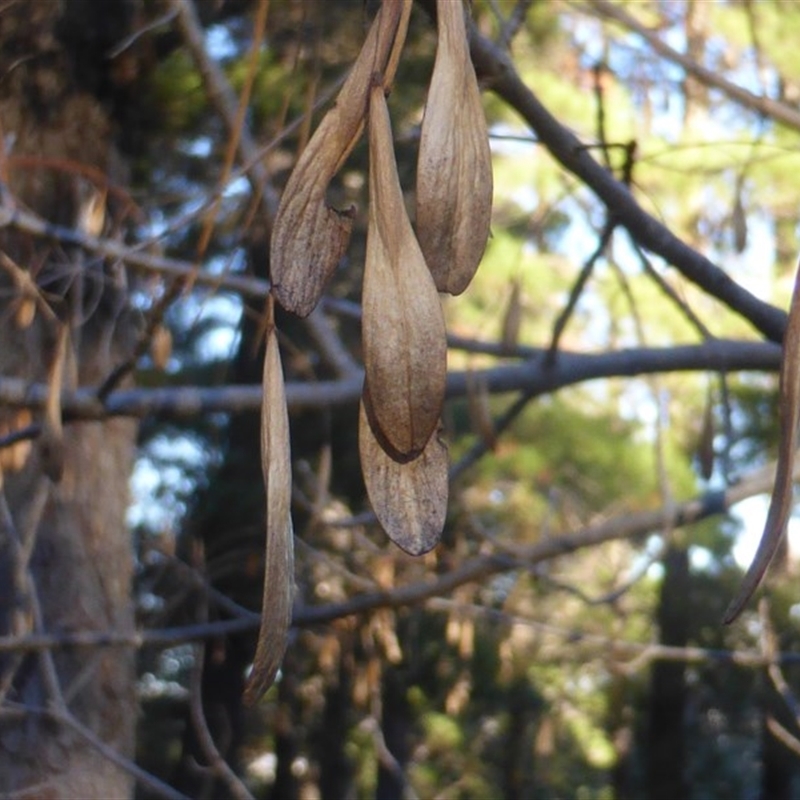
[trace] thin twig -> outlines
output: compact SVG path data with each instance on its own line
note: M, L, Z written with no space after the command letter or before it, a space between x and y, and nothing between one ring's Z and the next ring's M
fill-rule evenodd
M76 229L52 224L33 213L3 202L0 206L0 228L10 227L33 236L54 240L63 244L78 246L96 255L123 263L129 267L170 278L193 281L198 284L233 291L245 297L265 298L271 286L268 281L244 275L229 274L222 276L198 270L194 263L159 256L142 250L147 244L129 245L113 239L90 236Z
M4 488L0 485L0 543L3 553L3 561L6 565L4 578L11 583L7 590L13 605L6 610L8 628L11 632L11 638L23 637L33 629L29 578L21 540L8 504ZM23 652L13 651L12 656L4 665L0 677L0 704L4 699L12 685L23 658Z
M626 663L626 672L633 672L630 668L634 663L637 671L655 661L694 663L728 663L743 667L757 669L765 665L764 655L757 651L728 650L694 647L680 647L650 643L632 642L571 628L566 628L519 614L514 614L498 609L477 604L465 603L442 598L432 598L426 602L426 607L432 610L452 612L487 618L497 623L513 626L529 627L564 639L571 644L585 643L597 647L599 651L605 654L611 651L618 657L624 655L633 657L635 661ZM782 659L782 663L797 663L800 659L800 654L788 653L789 662Z
M613 216L609 215L601 234L596 248L584 264L578 277L570 292L568 302L558 317L554 325L547 358L549 364L554 363L558 355L559 342L565 328L569 321L598 260L604 253L614 233L616 223Z
M202 703L202 675L204 652L205 648L203 644L198 644L195 648L194 655L195 661L192 671L190 690L190 714L194 731L212 774L221 780L230 794L237 800L254 800L253 796L244 784L221 755L214 741L206 721Z
M800 740L792 734L773 717L771 715L767 717L766 725L769 731L774 737L796 755L800 756Z
M524 24L527 13L529 9L533 4L534 0L517 0L517 3L503 25L498 39L504 48L509 49L513 39Z
M204 82L207 94L221 116L232 139L236 141L240 160L249 166L246 173L255 195L261 193L272 217L277 209L279 199L259 158L258 148L245 125L239 123L240 109L239 101L218 63L211 58L206 49L204 33L195 6L190 0L170 0L170 6L177 14L178 26Z
M604 0L592 0L582 5L585 12L602 19L614 21L643 38L653 50L666 60L678 65L694 78L704 85L718 90L731 100L756 113L770 118L796 131L800 131L800 113L790 105L765 96L759 96L727 80L717 71L706 68L690 57L672 48L661 39L656 32L651 30L641 23L621 5Z
M766 597L762 597L759 602L758 609L760 625L760 645L767 667L767 673L773 685L791 714L796 724L800 727L800 703L783 675L777 656L777 640L770 619L770 604Z
M132 33L121 40L111 49L106 54L106 58L111 61L119 56L134 44L138 39L160 27L168 25L176 16L176 11L172 9L140 27Z
M312 336L321 356L333 368L340 377L349 377L360 373L361 368L343 344L337 332L321 307L317 306L304 321L309 332Z
M450 572L390 590L365 592L342 602L315 606L296 606L293 618L294 627L308 627L330 622L343 617L361 614L383 607L394 608L423 603L433 597L445 595L463 584L482 581L497 573L519 569L530 570L540 563L611 541L638 537L663 528L667 510L671 515L669 523L677 527L728 512L731 507L744 499L767 491L774 481L774 465L755 472L725 491L707 493L686 501L676 503L673 508L629 513L580 528L520 549L517 555L484 554L465 561ZM258 614L236 619L147 631L121 633L115 630L39 635L0 637L0 653L21 651L30 652L62 647L81 647L112 646L141 648L145 646L164 647L258 628ZM793 655L787 653L781 662L792 661ZM800 464L796 474L800 478Z
M657 271L644 251L634 239L629 236L632 245L639 258L644 271L656 284L662 292L678 309L687 320L705 340L714 336L702 320L693 310L678 294L665 278Z
M123 756L115 749L101 740L89 729L82 724L70 713L63 713L52 709L34 708L25 706L25 713L41 716L52 721L63 725L69 728L80 736L106 759L133 777L138 784L156 796L165 800L191 800L189 798Z
M41 433L41 425L37 423L33 423L20 428L0 437L0 449L12 446L20 442L32 440L38 438Z

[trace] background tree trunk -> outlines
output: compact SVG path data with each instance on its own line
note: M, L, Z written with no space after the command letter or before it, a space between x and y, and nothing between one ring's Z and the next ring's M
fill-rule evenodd
M685 664L657 661L652 668L650 688L647 767L648 797L652 800L668 800L687 796L685 773L685 729L684 720L686 699ZM683 546L671 543L664 559L664 573L657 616L662 644L678 647L687 647L690 612L688 603L690 575L688 549Z
M63 431L63 446L46 425L40 437L3 451L2 568L11 581L1 587L2 633L101 631L133 632L132 550L125 522L136 427L125 419L99 423L68 424ZM121 160L115 149L111 116L95 95L112 74L107 54L131 21L129 3L115 1L82 10L80 2L7 4L0 14L0 121L2 128L1 176L12 202L26 206L49 221L95 233L90 227L108 221L107 185L121 182ZM126 758L132 758L136 712L134 654L132 647L78 648L4 659L0 686L19 707L20 715L0 717L0 793L15 796L105 798L131 796L134 784L130 772L107 758L104 747ZM57 352L58 331L69 328L62 388L98 385L129 350L133 328L124 276L108 264L7 230L0 231L0 252L4 261L0 313L0 375L45 383ZM31 322L13 273L31 275L42 292ZM24 427L30 417L9 407L0 409L0 420L6 432ZM92 209L103 212L81 224L79 220Z

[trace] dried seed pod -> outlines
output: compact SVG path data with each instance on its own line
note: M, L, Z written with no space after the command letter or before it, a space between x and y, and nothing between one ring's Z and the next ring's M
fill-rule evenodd
M486 379L478 376L469 369L466 374L466 383L468 406L468 412L472 431L480 436L480 437L490 449L494 450L497 444L497 437L489 403L489 393Z
M438 46L422 127L417 171L416 224L420 244L439 291L457 294L462 293L473 277L485 249L490 230L493 184L488 131L476 77L470 56L462 2L458 0L437 0Z
M83 192L86 196L81 200L76 225L77 229L88 236L97 237L101 235L105 224L106 218L107 192L105 188L98 188L93 186Z
M369 122L370 173L369 178L370 205L362 300L362 331L366 377L376 428L400 456L412 456L422 451L438 423L443 406L446 380L446 331L440 300L406 212L394 155L391 126L383 88L377 85L372 89Z
M707 481L712 477L715 459L714 444L715 431L714 416L714 396L709 386L703 417L702 427L698 444L697 453L701 476Z
M420 555L432 549L439 542L446 518L448 495L448 450L437 431L431 438L418 458L400 464L385 452L374 433L363 400L359 414L359 448L363 474L368 495L378 520L392 541L409 554Z
M503 318L502 325L501 341L503 349L508 352L512 352L517 348L522 317L521 282L516 278L512 283L511 292L506 310Z
M288 416L283 375L274 323L270 320L268 331L263 374L263 394L261 418L261 447L262 469L266 498L266 538L265 571L262 611L257 647L251 674L245 688L244 699L247 704L253 705L272 684L282 661L286 646L291 621L294 578L294 549L291 513L291 465Z
M163 371L167 366L172 353L172 336L169 330L162 324L158 324L154 329L151 337L150 346L151 356L156 369Z
M65 383L65 368L69 343L69 327L65 324L60 324L58 331L54 351L48 374L48 391L39 440L39 454L42 471L54 482L59 482L63 474L65 454L61 407L61 396Z
M21 330L25 330L30 327L35 317L36 311L36 303L34 298L29 296L23 296L17 299L14 314L14 321L17 328Z
M780 435L776 475L764 530L757 551L738 592L728 607L723 618L725 625L734 622L761 582L785 534L793 503L793 483L794 461L798 443L798 425L800 421L800 268L799 264L783 344L783 352L780 377Z
M353 210L338 211L328 206L325 197L329 183L360 139L365 123L373 74L383 72L385 86L391 84L400 50L405 39L411 5L410 0L401 0L382 5L350 74L342 88L333 107L328 111L300 157L285 188L274 223L270 249L270 269L274 295L283 307L301 316L307 316L317 304L327 282L346 250L352 227Z
M747 246L748 236L748 222L742 198L744 179L744 175L739 175L736 183L733 206L731 213L731 224L734 236L734 249L739 254L743 253Z
M23 468L31 453L32 447L30 438L23 438L10 445L0 448L0 474L4 472L18 472ZM0 414L0 438L5 437L10 434L22 431L30 426L32 422L32 416L30 410L25 407L17 411L9 410Z

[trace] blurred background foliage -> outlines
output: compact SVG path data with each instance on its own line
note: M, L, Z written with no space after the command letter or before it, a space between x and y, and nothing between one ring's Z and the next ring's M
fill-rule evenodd
M597 545L539 563L525 564L523 548L619 517L723 489L773 458L776 442L775 375L681 373L589 382L530 402L481 459L455 479L442 547L415 562L390 546L370 518L358 466L355 406L293 414L298 609L345 602L360 592L395 592L483 559L505 565L418 604L398 603L295 628L279 681L254 710L240 706L242 678L254 649L253 630L206 643L202 700L217 746L257 795L282 800L324 798L787 798L800 796L798 721L763 664L736 663L736 652L756 652L774 630L788 697L800 680L800 610L794 553L787 548L760 615L753 604L740 622L726 629L719 623L763 519L763 497L730 516ZM515 67L542 102L619 176L628 162L632 191L644 208L761 298L786 307L798 249L797 134L695 80L622 26L602 22L590 3L472 0L472 15L481 34L507 45ZM237 616L237 606L260 609L263 508L256 414L218 414L179 421L151 416L143 423L129 519L138 549L137 603L142 624L156 629ZM509 106L486 94L496 173L493 234L479 273L466 294L445 301L449 332L464 341L507 344L510 363L525 346L546 347L582 266L596 249L607 215L591 192L556 163ZM244 179L221 173L227 138L191 56L165 33L164 52L144 92L149 127L136 152L137 197L145 213L144 231L158 236L170 256L195 259L206 198L224 185L204 268L267 276L267 238ZM360 0L272 0L247 120L275 185L282 185L310 131L304 112L322 97L315 125L357 52L377 4ZM644 345L664 347L714 337L753 337L749 324L656 261L648 267L621 230L597 262L560 342L566 350L597 352ZM678 0L619 5L680 51L735 83L798 107L800 5L769 0ZM137 379L148 386L258 383L260 307L224 290L193 289L174 302L165 319L174 344L165 369L143 360ZM139 764L193 797L223 797L228 790L204 771L187 700L195 662L191 646L141 650ZM419 126L435 50L435 28L424 7L416 6L391 103L401 180L412 195ZM330 290L331 325L356 359L359 353L358 299L366 222L366 147L362 142L330 189L335 205L357 207L355 238ZM221 3L217 21L206 29L206 47L238 92L246 80L253 9L250 3ZM484 394L479 387L448 404L445 419L454 464L491 433L485 421L503 414L515 397ZM288 380L322 381L331 374L299 322L280 316L281 341ZM452 347L450 367L476 370L499 361L484 347ZM204 573L217 595L207 596L185 563ZM669 301L651 273L669 281L681 303ZM154 301L152 287L143 285L138 300L146 311ZM779 742L771 719L788 734Z

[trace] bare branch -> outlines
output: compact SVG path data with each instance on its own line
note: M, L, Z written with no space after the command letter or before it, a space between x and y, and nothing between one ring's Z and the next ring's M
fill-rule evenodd
M195 664L193 668L190 692L190 713L195 734L205 756L209 763L209 768L212 773L223 782L233 798L237 800L255 800L244 784L221 755L215 743L208 727L203 708L201 684L204 653L204 648L202 644L195 647Z
M578 278L571 289L567 304L558 317L554 325L548 356L548 361L552 364L557 356L558 346L562 335L576 307L585 286L592 274L595 264L605 251L613 235L616 225L613 215L609 215L595 249L584 264Z
M16 713L22 716L35 715L68 727L82 738L105 758L130 775L144 788L157 797L166 800L191 800L189 798L168 785L123 756L112 747L101 740L88 728L82 724L70 713L50 708L39 708L14 704L8 707L0 708L0 716L8 716Z
M746 108L759 114L770 118L796 131L800 131L800 113L789 105L764 96L757 95L725 79L719 72L708 69L684 54L677 51L662 41L656 33L649 29L630 14L621 5L612 3L607 0L593 0L583 6L585 13L615 22L642 37L653 50L665 59L682 67L687 73L706 86L719 90L729 98Z
M360 373L361 369L342 342L337 332L325 313L322 307L318 306L304 320L307 329L311 335L323 358L342 377L350 377Z
M194 731L203 754L208 762L210 773L224 783L234 800L253 800L253 796L222 756L208 726L203 706L202 678L204 665L205 645L201 640L194 648L194 662L191 673L189 696L189 711ZM197 613L205 622L208 617L208 595L201 600Z
M630 673L640 670L655 661L677 662L701 664L714 663L727 663L748 668L762 668L766 662L763 654L757 651L711 649L698 647L683 647L627 641L556 625L531 618L476 604L464 603L434 597L425 604L429 609L444 611L456 611L478 617L485 617L501 624L529 627L559 637L572 644L585 643L596 647L605 655L611 652L615 657L631 656L634 660L625 664L625 672ZM800 658L800 654L782 654L793 662Z
M478 376L492 393L524 391L531 397L553 392L570 385L602 378L628 377L669 372L692 371L776 371L780 365L781 348L771 343L715 339L696 345L681 345L665 348L633 348L607 353L592 354L560 352L557 363L548 366L546 359L547 350L531 348L532 358L526 362L493 367L477 373L465 371L453 372L448 376L447 393L448 398L467 396L468 382ZM151 413L184 418L215 412L239 413L259 409L262 387L255 385L200 388L196 386L152 389L135 389L115 391L102 404L91 389L81 389L63 395L62 406L65 421L94 420L114 416L143 417ZM314 383L291 382L285 387L290 411L352 404L358 401L362 388L363 378L360 372L351 377ZM0 377L0 405L41 409L48 398L45 384L30 384L18 378Z
M473 28L471 32L471 52L478 76L502 99L518 112L534 131L540 141L563 167L574 174L593 191L640 245L676 267L686 278L742 316L772 341L781 342L788 318L784 312L759 299L730 278L722 269L681 240L668 228L643 209L623 182L617 180L591 156L583 143L545 108L522 80L508 54Z
M796 755L800 756L800 740L792 734L773 717L768 715L766 724L768 729L773 736L792 752Z
M759 602L758 611L761 628L760 635L760 645L767 667L767 673L775 689L778 693L792 716L796 725L800 726L800 703L780 668L780 664L778 660L777 639L770 620L770 604L766 597L762 597Z
M518 0L508 17L503 24L502 29L499 35L499 41L507 50L511 45L513 39L524 24L526 15L529 9L533 4L533 0Z
M317 607L303 607L296 609L293 624L301 627L323 623L345 616L363 613L377 607L398 607L422 603L432 597L447 594L457 587L467 583L483 581L497 573L517 569L529 569L539 563L613 540L630 538L661 529L665 526L678 527L726 512L734 505L747 497L768 491L774 480L774 468L759 471L726 491L709 493L689 501L675 503L673 508L632 513L609 519L574 532L547 539L520 550L518 555L501 554L497 553L478 556L464 562L457 568L436 578L400 587L390 592L377 592L361 594L341 603Z
M142 249L143 245L128 245L117 240L86 235L76 229L52 224L35 214L5 202L0 203L0 228L10 227L30 235L81 247L97 255L124 263L128 266L165 277L189 281L216 289L222 288L239 293L245 297L265 298L269 290L269 282L248 276L231 274L217 275L198 269L194 263L159 256Z
M669 510L662 508L619 516L522 548L513 554L494 553L477 556L462 563L459 567L437 577L389 590L365 592L346 601L318 606L296 606L292 621L295 627L309 627L327 623L343 617L366 613L378 608L395 608L423 603L434 597L445 595L464 584L480 581L504 571L523 569L529 570L539 563L611 541L636 537L662 529L666 523L676 528L727 512L734 505L748 497L768 491L774 480L774 466L758 470L726 491L708 493L687 501L676 503ZM235 619L132 633L121 633L117 630L0 637L0 653L23 651L32 652L63 647L123 646L127 647L166 646L256 629L259 623L259 614L249 613ZM780 657L781 662L791 658L791 654ZM765 663L764 656L759 654L761 666Z

